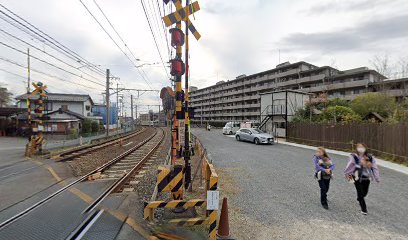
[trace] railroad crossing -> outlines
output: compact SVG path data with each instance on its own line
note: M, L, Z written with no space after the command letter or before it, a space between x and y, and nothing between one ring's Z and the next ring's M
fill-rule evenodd
M313 160L318 144L307 145L291 142L295 140L317 144L318 140L291 137L290 121L319 126L323 136L330 136L328 129L349 121L406 121L408 93L401 88L408 79L387 79L387 69L378 69L389 60L385 58L375 71L364 67L341 71L329 66L319 67L302 61L295 63L281 62L279 48L277 68L248 76L242 74L230 81L218 79L213 86L198 90L196 70L209 73L206 65L190 65L197 49L191 49L190 34L198 41L211 32L196 19L214 17L228 5L226 0L215 5L189 0L140 0L140 5L115 3L106 8L96 0L78 0L78 5L95 25L91 27L71 1L61 5L24 3L32 18L37 12L48 17L36 21L49 24L55 29L60 29L47 14L52 12L65 22L73 23L82 31L78 32L61 27L63 37L68 31L71 43L66 45L10 7L0 4L0 46L3 50L0 59L4 64L0 69L7 76L5 84L0 82L0 189L0 240L19 239L25 240L134 239L162 240L201 239L408 239L408 167L373 156L381 171L380 184L371 183L367 201L368 211L360 210L356 200L362 205L368 186L367 178L374 174L375 163L359 143L361 155L349 159L351 153L332 149L319 162L335 162L327 201L318 195L329 189L327 181L316 181ZM241 36L253 37L261 24L261 15L272 15L266 9L267 2L252 3L259 11L244 7L257 15L247 19L246 13L238 11L239 19L231 22L243 24L237 27ZM358 114L352 99L364 92L377 90L390 94L368 114ZM308 39L307 49L326 44L328 35L337 36L334 32L317 33L294 33L283 39L301 50L302 38ZM227 54L238 52L229 62L237 62L240 71L248 70L239 47L253 43L244 39L232 39L224 45ZM393 126L394 132L401 135L399 145L394 144L398 154L370 148L393 161L404 159L405 134ZM361 39L372 39L372 31L360 29L387 24L367 23L347 32L359 32ZM192 62L210 59L226 73L230 71L223 62L218 62L220 49ZM134 6L144 14L152 42L147 42ZM343 169L354 164L360 170L345 178ZM355 139L349 142L323 141L319 143L343 144L355 149ZM23 79L25 95L13 96L20 88L15 85ZM199 104L200 125L193 125L195 109ZM122 32L132 31L137 37L128 43ZM121 10L116 12L118 22L112 20L114 5L121 5ZM213 39L207 39L200 51L209 47ZM150 113L142 115L139 106L147 107ZM398 63L406 74L405 63L402 57ZM228 37L232 29L221 29ZM16 1L8 1L10 5L18 8ZM380 113L378 105L389 108ZM255 59L247 51L244 58ZM348 99L332 99L345 94ZM304 124L296 130L304 134ZM197 94L195 99L190 99L190 92ZM329 49L343 49L336 44ZM160 65L160 73L152 68ZM257 32L257 41L264 38ZM28 6L41 8L38 12ZM235 7L228 14L235 15ZM101 33L109 43L102 41ZM220 40L219 31L214 38ZM256 25L249 24L255 18Z

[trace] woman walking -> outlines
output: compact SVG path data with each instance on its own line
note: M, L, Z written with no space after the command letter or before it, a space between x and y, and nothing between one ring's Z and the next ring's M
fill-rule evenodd
M346 177L350 182L354 182L355 187L357 192L357 200L360 205L362 214L367 215L367 207L365 202L365 198L368 193L370 182L370 180L375 180L377 183L380 182L380 177L379 170L377 166L376 162L372 155L368 153L366 145L362 143L358 143L356 146L356 151L350 155L348 163L344 172Z
M316 153L313 158L313 161L315 169L315 177L318 181L320 189L320 193L321 197L320 198L323 208L328 209L327 194L329 190L330 185L330 181L332 177L332 171L334 170L335 166L332 162L328 155L324 147L321 147L317 148Z

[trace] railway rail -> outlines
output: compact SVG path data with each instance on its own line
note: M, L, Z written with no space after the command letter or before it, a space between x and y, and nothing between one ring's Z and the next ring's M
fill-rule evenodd
M99 189L100 194L95 198L91 204L87 203L86 207L81 209L79 216L76 216L76 221L67 220L67 222L74 222L66 229L71 229L69 233L62 238L71 239L81 239L77 237L83 236L97 220L101 216L102 212L98 207L111 193L119 192L132 185L133 178L137 172L141 170L143 166L150 157L155 154L156 150L162 143L166 135L164 130L160 128L155 128L152 134L136 145L127 150L96 169L69 183L65 186L10 218L0 224L0 235L10 233L9 228L20 221L27 221L27 218L38 218L36 214L41 208L45 211L49 211L46 205L51 203L58 196L82 182L86 182L93 174L98 174L102 178L110 180L108 186L103 189ZM81 224L75 224L75 228L71 225L78 222L78 218ZM69 213L70 209L63 209ZM19 224L24 227L24 222ZM61 208L69 207L62 205ZM60 202L61 197L58 197ZM57 210L62 212L62 209ZM59 205L55 203L53 205Z
M92 144L83 146L78 148L71 149L52 156L50 157L58 161L67 161L75 158L98 150L104 148L114 145L138 135L147 130L145 129L147 128L141 128L140 130L116 137L107 140Z
M119 136L100 142L93 144L87 145L77 148L68 150L55 155L50 157L57 161L65 161L72 160L91 153L114 145L126 140L131 139L141 134L147 130L144 127L135 132L128 133L124 135ZM1 174L0 178L0 182L5 181L15 176L18 176L44 166L45 163L38 164L34 166L30 166L26 167L22 166L28 161L20 161L12 165L6 166L0 169L0 173L5 172L10 170L8 169L16 168L16 170L5 174Z

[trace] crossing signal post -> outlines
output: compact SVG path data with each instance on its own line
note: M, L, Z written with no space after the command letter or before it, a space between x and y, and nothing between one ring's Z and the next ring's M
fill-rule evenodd
M171 66L171 74L174 78L176 103L175 114L173 127L172 162L174 165L177 157L174 149L174 143L176 143L179 155L181 158L182 144L184 148L183 154L185 162L185 185L186 189L191 183L190 144L190 130L189 107L189 99L188 90L189 74L188 58L189 54L188 33L191 32L198 41L201 36L189 19L189 15L200 10L198 2L189 3L189 0L186 0L186 6L183 8L181 0L172 0L173 4L177 7L175 12L163 17L163 21L167 27L175 24L176 27L170 29L171 39L171 45L176 48L176 55L174 59L170 60ZM185 89L183 94L181 81L182 75L185 75ZM182 60L182 46L185 45L185 64ZM181 25L182 20L185 22L185 33L182 32ZM166 4L170 2L170 0L163 0ZM181 141L183 136L180 135L184 135L184 141ZM179 131L183 128L183 132Z
M44 123L45 118L44 116L46 96L46 91L45 91L47 87L40 82L36 83L32 83L34 90L30 95L35 99L33 103L34 107L35 118L30 120L31 132L33 133L30 137L27 147L26 155L31 156L36 153L41 153L44 140L43 132L45 128ZM31 104L29 104L27 108L31 108ZM32 118L29 114L28 119ZM31 113L29 110L28 112L30 115Z

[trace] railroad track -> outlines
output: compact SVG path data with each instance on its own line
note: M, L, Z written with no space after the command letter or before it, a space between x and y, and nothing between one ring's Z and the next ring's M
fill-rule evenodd
M56 155L52 156L51 158L57 161L64 161L73 160L80 157L114 145L119 143L133 138L141 134L146 131L146 128L142 128L136 132L133 132L106 140L99 143L84 146L66 151ZM42 163L34 166L30 166L4 174L1 174L0 178L0 182L6 181L12 177L24 174L25 173L37 169L47 164ZM20 161L12 165L6 166L0 169L0 173L5 172L14 167L16 168L20 165L28 162L25 159L24 161Z
M102 213L97 207L112 193L118 192L136 187L135 175L142 170L143 166L150 158L156 154L156 151L163 141L165 137L165 131L160 128L156 128L154 132L144 140L101 166L77 179L50 195L0 224L0 236L12 225L19 222L19 220L23 221L23 226L28 217L37 218L35 213L39 212L34 209L43 209L43 211L53 211L45 207L46 203L51 203L57 196L78 184L86 181L97 173L103 179L108 179L109 184L87 207L83 209L80 215L76 219L82 219L79 225L76 225L75 229L67 227L67 229L72 229L67 239L78 239L78 236L83 236L90 227ZM62 208L66 207L65 204L57 204ZM70 209L63 209L69 213ZM74 222L67 219L67 222ZM62 211L60 208L58 211ZM18 231L21 233L21 229ZM61 200L59 196L59 201Z
M125 141L134 137L140 134L145 131L146 131L146 128L142 128L136 132L134 132L123 135L104 141L93 144L87 145L77 148L62 152L62 153L57 154L50 157L51 158L58 161L67 161L96 151L113 145L115 144L119 144L121 141Z

